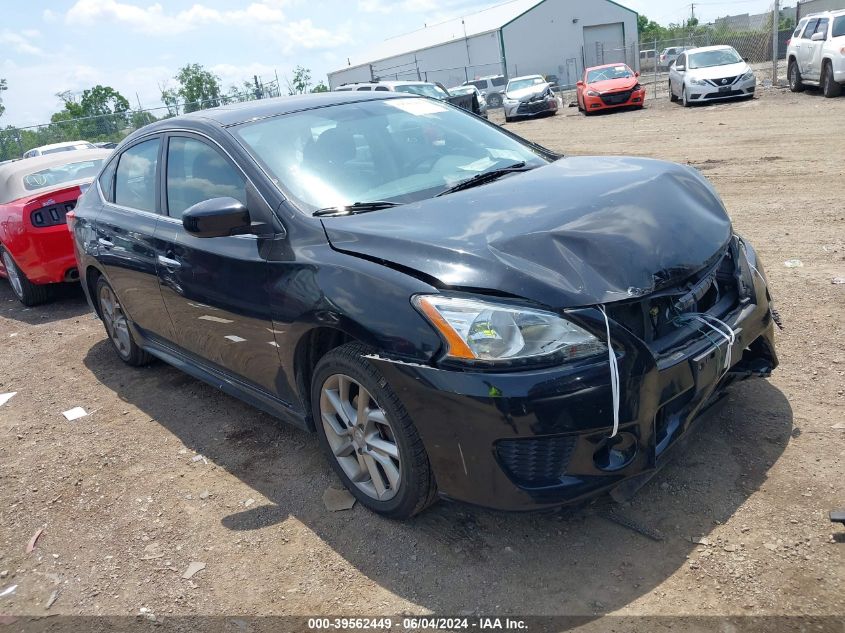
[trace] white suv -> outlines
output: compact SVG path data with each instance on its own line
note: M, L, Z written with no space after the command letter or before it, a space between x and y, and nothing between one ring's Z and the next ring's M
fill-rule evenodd
M840 95L845 81L845 9L813 14L802 18L788 43L787 52L789 85L792 92L799 92L809 85L821 87L825 97L835 97Z

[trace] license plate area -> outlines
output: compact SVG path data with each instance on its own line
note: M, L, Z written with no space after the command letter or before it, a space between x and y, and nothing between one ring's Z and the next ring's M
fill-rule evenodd
M722 93L727 93L731 92L732 89L731 86L723 86L719 87L719 92Z

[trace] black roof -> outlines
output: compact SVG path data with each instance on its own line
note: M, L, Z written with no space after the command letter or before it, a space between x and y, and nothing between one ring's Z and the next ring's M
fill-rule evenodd
M321 107L349 103L396 98L415 98L411 94L387 92L334 92L316 93L267 99L231 104L187 114L182 116L163 120L150 126L145 130L150 130L159 125L171 127L182 122L188 123L203 120L214 122L224 127L274 116Z

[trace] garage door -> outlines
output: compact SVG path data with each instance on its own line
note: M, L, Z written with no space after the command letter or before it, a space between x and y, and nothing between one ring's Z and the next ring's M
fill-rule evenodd
M602 25L584 27L584 58L586 67L614 63L626 63L626 52L624 38L624 23L614 23Z

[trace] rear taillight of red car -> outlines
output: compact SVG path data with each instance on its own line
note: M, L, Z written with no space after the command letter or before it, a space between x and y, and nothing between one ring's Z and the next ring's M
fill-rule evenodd
M67 224L67 215L76 207L77 201L82 192L78 185L64 190L53 191L30 200L25 207L25 211L28 212L31 225L36 229L47 228Z

